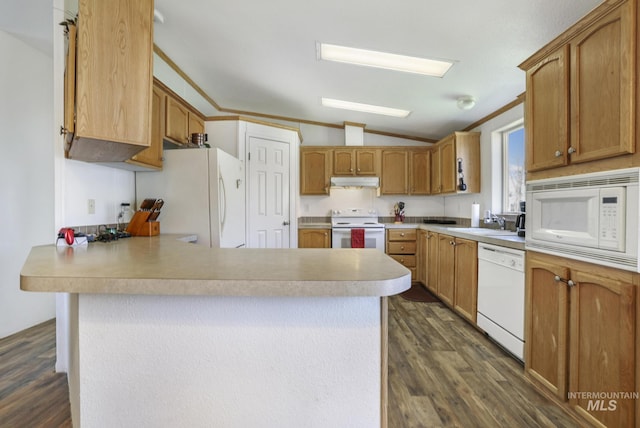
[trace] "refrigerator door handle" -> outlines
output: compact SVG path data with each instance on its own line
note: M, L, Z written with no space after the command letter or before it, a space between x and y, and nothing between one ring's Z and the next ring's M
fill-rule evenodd
M220 223L220 227L222 233L223 232L226 219L226 192L224 180L221 174L219 177L220 190L219 197L219 205Z

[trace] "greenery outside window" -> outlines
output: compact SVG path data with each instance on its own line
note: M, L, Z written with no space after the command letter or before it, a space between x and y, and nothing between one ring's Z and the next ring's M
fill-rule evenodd
M519 122L518 124L506 129L502 133L503 174L503 206L502 208L504 213L520 213L520 202L525 200L526 183L524 158L525 150L525 136L523 123Z

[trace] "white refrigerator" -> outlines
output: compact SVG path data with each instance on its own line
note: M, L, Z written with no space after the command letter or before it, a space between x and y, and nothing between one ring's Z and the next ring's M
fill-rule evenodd
M218 148L193 148L185 149L164 150L163 170L156 172L136 172L136 197L139 203L146 198L164 199L164 203L159 219L161 233L197 234L197 244L220 248L235 248L244 247L246 242L245 183L243 162Z

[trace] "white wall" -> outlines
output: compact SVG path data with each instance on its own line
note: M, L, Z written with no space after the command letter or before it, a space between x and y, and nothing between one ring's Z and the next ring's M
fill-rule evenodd
M55 300L52 294L29 293L19 290L19 272L32 246L52 243L54 238L54 226L53 147L51 139L53 120L51 109L52 101L52 62L51 58L5 32L0 31L0 56L6 60L0 70L0 121L2 153L0 157L0 222L4 228L0 242L0 338L55 317Z
M53 69L49 68L46 75L53 91L53 101L47 104L49 111L53 110L54 133L49 135L49 141L53 140L53 149L51 155L54 171L45 178L54 182L55 194L55 227L52 227L50 234L61 227L68 226L111 224L116 223L119 206L122 202L129 202L133 208L135 201L135 176L133 172L99 165L65 159L63 138L56 132L63 120L63 110L64 100L63 89L65 49L62 28L55 24L74 14L78 3L73 1L54 0L52 12L53 32ZM76 314L67 294L58 294L56 300L57 336L57 352L56 371L69 371L69 344L70 321ZM88 214L88 199L95 199L95 214ZM36 174L32 169L31 173Z

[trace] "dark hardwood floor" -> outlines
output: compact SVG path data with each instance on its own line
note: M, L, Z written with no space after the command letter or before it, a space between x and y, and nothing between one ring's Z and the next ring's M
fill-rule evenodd
M556 405L537 392L524 377L522 365L441 303L419 303L405 300L398 296L392 296L389 301L389 428L440 427L488 428L507 427L576 427L580 426Z
M536 392L523 376L522 366L472 327L440 303L416 303L394 296L389 299L389 428L486 427L571 427L578 426L555 405ZM22 428L43 427L71 427L71 423L66 374L54 374L55 352L55 322L52 320L11 336L0 340L0 427Z
M66 373L54 373L55 359L55 320L51 320L0 340L0 427L22 428L43 427L71 427L71 420Z

